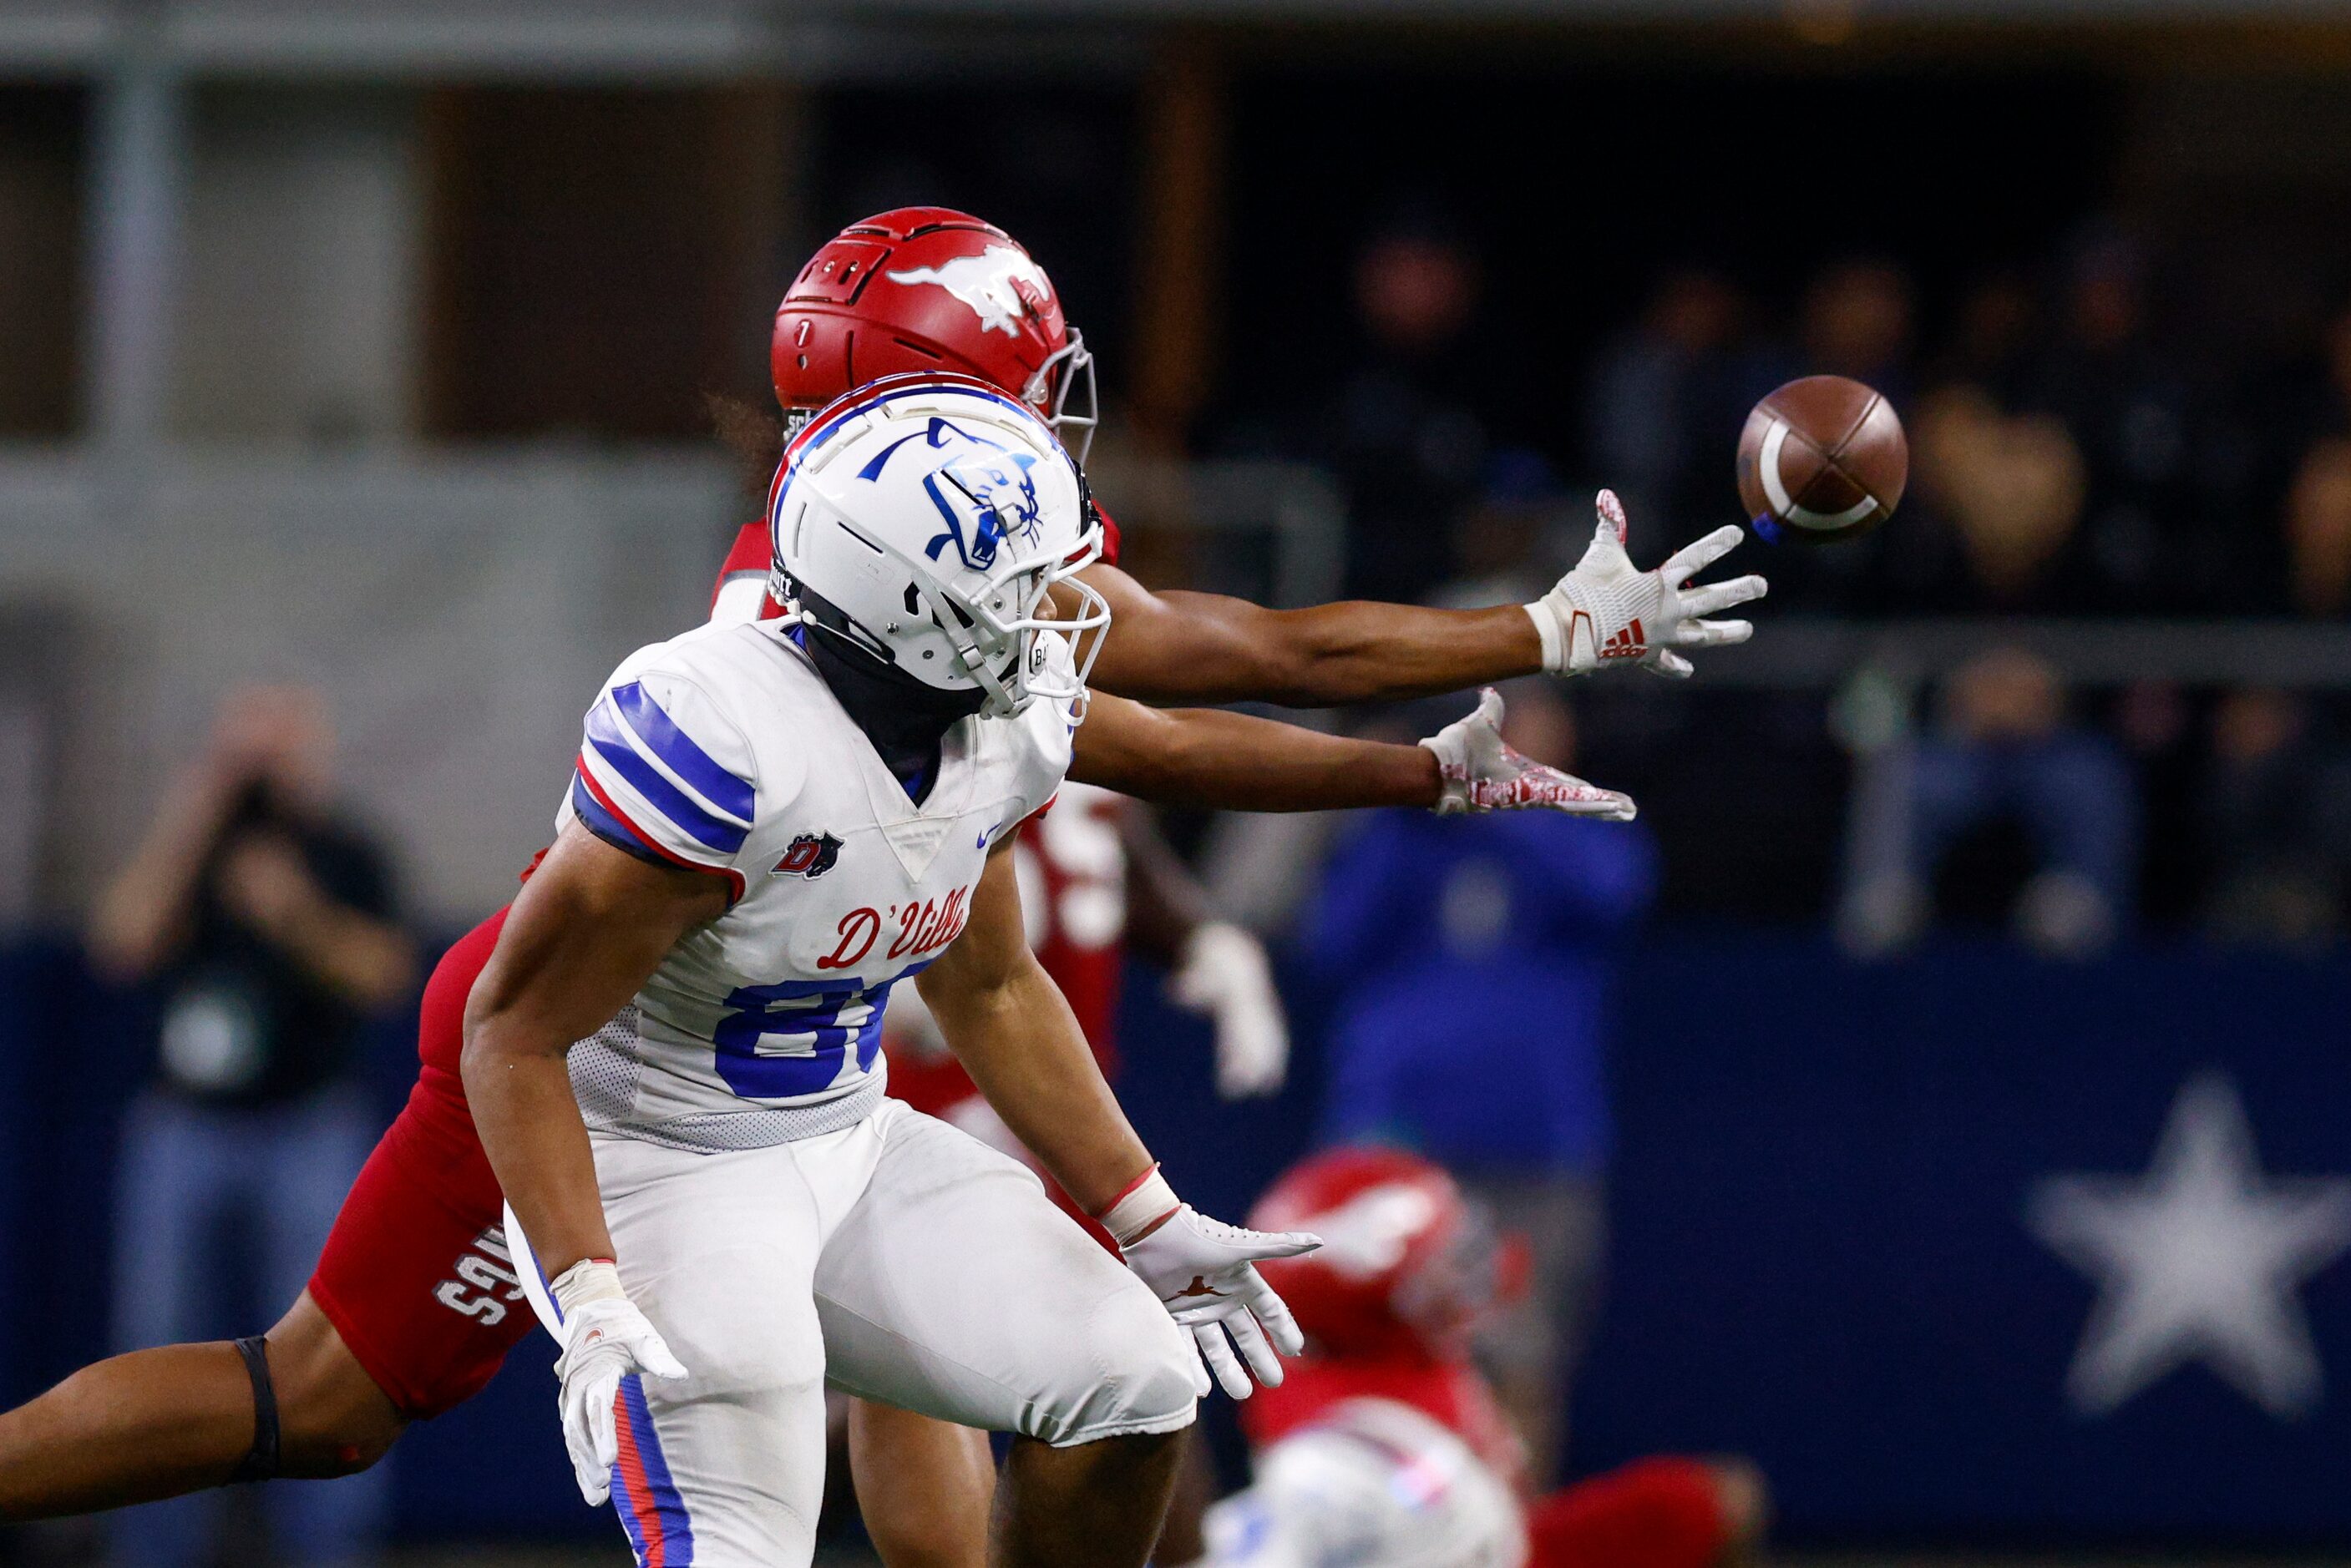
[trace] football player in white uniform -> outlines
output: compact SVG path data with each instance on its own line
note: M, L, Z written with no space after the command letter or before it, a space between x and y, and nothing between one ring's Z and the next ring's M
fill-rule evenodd
M98 1364L0 1420L0 1516L42 1518L265 1477L343 1474L376 1462L409 1422L450 1407L479 1391L522 1329L484 1279L503 1268L496 1184L482 1158L455 1073L462 1001L498 934L499 911L444 957L428 991L417 1090L355 1188L310 1286L266 1336L146 1350ZM1761 594L1760 577L1689 588L1685 581L1738 537L1726 528L1643 575L1625 561L1617 526L1553 592L1531 606L1458 613L1359 603L1278 612L1209 595L1150 595L1104 563L1055 591L1066 611L1078 587L1097 587L1118 609L1122 630L1101 661L1104 686L1158 701L1211 701L1253 696L1316 706L1442 690L1539 668L1562 673L1621 665L1687 672L1675 649L1742 640L1747 623L1698 618ZM796 417L857 382L904 366L968 368L1058 417L1083 353L1040 279L1009 333L981 320L933 275L960 257L1019 251L1007 236L959 213L891 213L852 228L810 262L776 320L777 391ZM1179 724L1156 711L1103 701L1084 735L1095 783L1162 800L1253 810L1437 802L1445 811L1529 805L1612 813L1622 799L1528 767L1501 747L1486 710L1449 728L1423 752L1377 763L1383 784L1330 737L1321 763L1293 744L1241 753L1249 721L1213 711ZM988 1508L987 1449L970 1434L897 1413L898 1448L876 1452L868 1511L903 1541L903 1563L966 1563ZM731 580L756 606L771 556L761 528ZM891 250L892 266L867 277L875 244ZM870 287L838 289L853 260ZM1278 777L1261 765L1280 752Z
M613 1485L642 1560L806 1563L821 1487L824 1383L967 1426L1015 1432L997 1540L1006 1563L1142 1564L1156 1539L1181 1432L1214 1374L1235 1394L1280 1376L1275 1349L1297 1350L1298 1333L1250 1263L1313 1243L1216 1224L1179 1202L1113 1100L1072 1019L1023 939L1009 837L1058 788L1084 707L1083 665L1109 616L1098 599L1058 624L1049 596L1098 545L1074 466L1032 410L978 384L939 379L871 387L822 414L795 441L773 509L777 558L799 588L800 618L699 629L626 659L593 708L557 844L516 904L468 1005L463 1075L483 1140L559 1322L564 1430L586 1492ZM892 983L914 974L938 1024L1011 1129L1123 1245L1125 1270L1059 1215L1024 1167L884 1096L880 1019Z

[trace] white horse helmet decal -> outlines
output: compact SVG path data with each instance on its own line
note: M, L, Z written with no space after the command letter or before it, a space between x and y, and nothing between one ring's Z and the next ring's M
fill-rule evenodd
M984 330L998 330L1014 336L1018 319L1030 308L1030 298L1022 294L1018 286L1026 284L1040 302L1052 299L1051 284L1042 268L1022 250L1010 244L991 244L981 254L950 258L938 265L889 272L884 275L901 285L935 284L977 314Z

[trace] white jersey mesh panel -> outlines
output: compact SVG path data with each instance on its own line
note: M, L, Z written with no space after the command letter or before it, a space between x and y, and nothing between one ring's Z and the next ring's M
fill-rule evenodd
M850 1094L817 1104L710 1112L651 1121L639 1117L636 1106L638 1085L643 1071L639 1009L632 1002L594 1034L573 1045L567 1063L572 1089L588 1127L679 1149L716 1152L760 1147L829 1133L855 1124L870 1114L886 1093L886 1064L877 1057L874 1073Z

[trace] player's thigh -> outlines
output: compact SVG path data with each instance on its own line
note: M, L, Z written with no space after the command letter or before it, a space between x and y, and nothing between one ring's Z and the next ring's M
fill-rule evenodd
M1123 1434L1177 1430L1193 1419L1195 1352L1150 1291L1055 1208L1029 1170L941 1122L892 1103L876 1114L884 1140L872 1179L826 1245L815 1280L831 1375L837 1386L863 1397L980 1429L1017 1431L1059 1446Z
M811 1551L824 1475L824 1348L812 1298L812 1276L821 1240L821 1215L789 1147L718 1154L683 1153L626 1139L599 1138L596 1149L600 1183L623 1284L690 1373L684 1380L632 1379L623 1394L624 1437L613 1491L615 1506L643 1559L664 1539L665 1560L714 1565L806 1563Z
M601 1189L622 1283L694 1376L690 1382L700 1395L716 1397L786 1384L820 1386L826 1362L813 1307L813 1277L824 1230L819 1202L801 1175L791 1146L711 1154L674 1150L631 1139L600 1137L595 1142Z
M429 1418L460 1404L485 1386L533 1324L500 1223L501 1196L462 1106L444 1106L416 1096L375 1146L343 1200L306 1292L349 1353L404 1417Z

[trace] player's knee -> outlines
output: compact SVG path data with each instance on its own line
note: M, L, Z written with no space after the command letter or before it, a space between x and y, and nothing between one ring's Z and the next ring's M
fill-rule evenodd
M395 1443L408 1422L307 1298L266 1336L267 1406L256 1387L256 1423L267 1417L275 1420L275 1475L298 1479L328 1479L357 1473L376 1464Z
M276 1379L279 1426L279 1475L294 1479L331 1479L364 1471L384 1458L404 1430L406 1420L361 1373L362 1386L332 1370L310 1369L290 1380L281 1375Z
M287 1479L329 1480L357 1474L373 1467L389 1452L400 1435L400 1428L355 1418L344 1424L326 1428L287 1428L283 1435L282 1459L278 1475Z
M1051 1428L1037 1434L1057 1447L1119 1435L1173 1432L1189 1424L1196 1407L1196 1354L1189 1340L1147 1288L1135 1282L1112 1293L1085 1321L1072 1345L1071 1377L1048 1412Z

